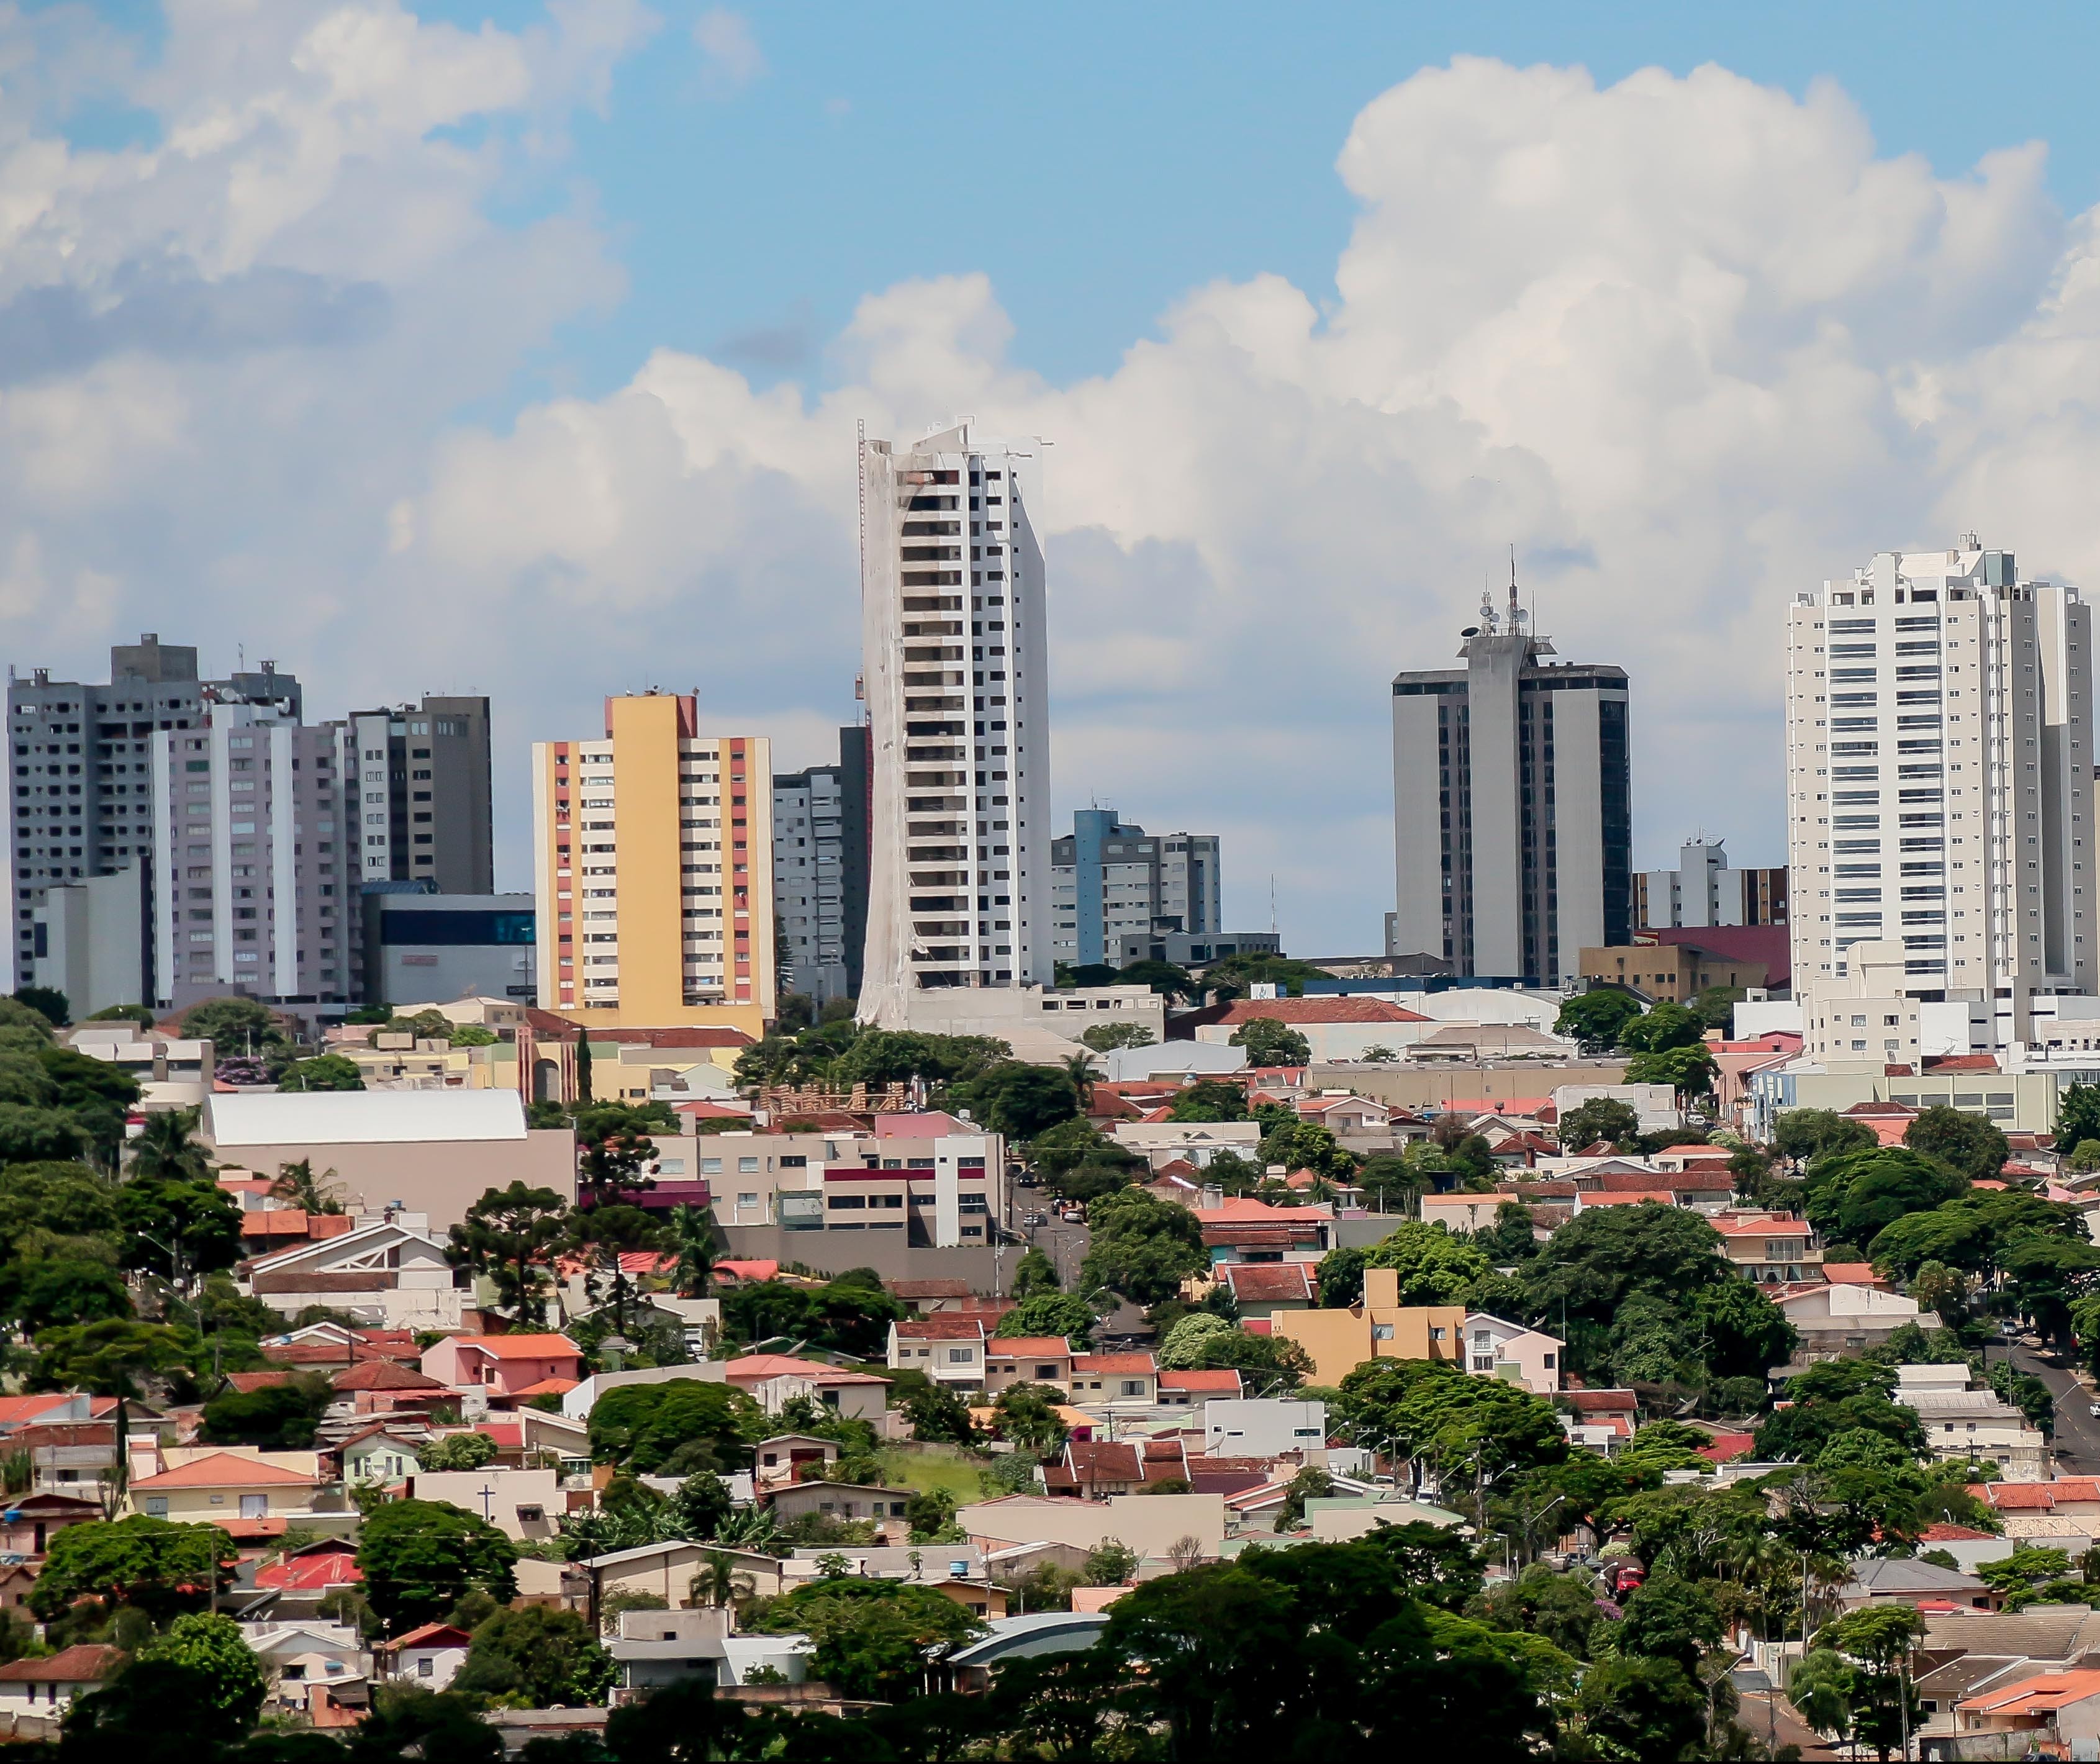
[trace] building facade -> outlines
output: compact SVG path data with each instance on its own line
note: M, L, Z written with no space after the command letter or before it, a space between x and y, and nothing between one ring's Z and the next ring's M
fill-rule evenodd
M1447 960L1457 974L1518 977L1551 986L1575 976L1582 949L1628 943L1632 928L1629 689L1623 669L1543 660L1556 654L1550 641L1531 633L1512 586L1506 615L1484 599L1480 624L1462 633L1463 669L1401 673L1393 682L1396 904L1391 937L1396 948Z
M540 1007L592 1025L665 1026L704 1022L739 1023L758 1033L776 1010L770 742L761 737L701 737L693 696L651 694L608 699L602 739L536 743L534 749L538 993Z
M472 996L536 1003L536 905L531 893L449 894L420 889L413 883L365 884L362 893L362 1003L404 1006Z
M346 721L356 748L360 876L364 881L410 880L434 882L440 893L485 896L493 892L489 700L483 697L425 697L421 705L354 712Z
M872 747L869 916L860 1017L897 1026L913 1021L915 998L929 991L1045 984L1051 979L1047 673L1043 554L1035 520L1042 444L1035 439L989 439L966 422L907 444L862 443L863 676Z
M47 668L8 681L9 722L14 758L10 798L14 865L8 947L16 985L56 983L38 971L33 919L48 888L148 864L152 855L151 741L158 733L188 728L200 720L205 700L223 696L271 705L298 721L302 707L299 682L268 662L223 681L201 681L196 647L163 644L150 632L136 643L111 647L108 685L53 681ZM142 943L140 981L143 988L150 971Z
M775 777L773 781L774 910L788 968L780 977L780 987L823 1002L858 996L866 937L869 853L869 731L864 725L840 728L839 762Z
M2027 1039L2032 997L2094 990L2090 831L2093 796L2089 612L2076 589L2021 579L2012 553L1983 549L1973 534L1948 550L1881 553L1851 578L1798 594L1787 615L1787 747L1793 965L1797 990L1843 973L1847 949L1864 940L1901 945L1903 994L1923 1000L1988 1003L1997 1047Z
M1110 964L1126 939L1176 933L1212 937L1222 926L1220 841L1216 836L1189 834L1148 835L1141 827L1122 822L1114 809L1089 809L1074 812L1073 832L1052 840L1051 860L1052 949L1055 960L1076 964Z
M1682 845L1677 870L1638 872L1635 878L1635 922L1636 929L1784 925L1787 920L1787 871L1785 868L1739 869L1729 867L1723 841L1700 838Z
M156 732L148 743L154 814L151 833L155 1001L171 1009L236 990L279 1003L343 1004L355 1001L359 933L354 849L339 824L345 814L345 777L352 767L342 724L303 727L284 703L206 703L190 728Z

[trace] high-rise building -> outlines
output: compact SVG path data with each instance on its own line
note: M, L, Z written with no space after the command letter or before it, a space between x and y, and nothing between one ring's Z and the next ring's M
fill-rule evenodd
M486 697L426 697L421 704L352 713L347 720L357 749L358 875L364 881L430 880L444 894L486 895L493 891L489 701Z
M289 703L206 703L191 727L156 732L150 739L155 1000L172 1009L236 990L275 1003L321 1004L354 1002L355 951L361 933L355 862L339 823L345 812L343 777L350 765L342 724L302 727Z
M302 709L299 684L269 662L222 681L201 681L194 646L162 645L155 633L145 633L137 644L112 646L108 685L54 681L48 669L36 669L27 681L10 675L7 710L14 761L10 793L13 862L8 947L16 986L38 981L33 920L49 886L103 876L151 859L152 834L149 746L157 733L193 726L207 701L221 698L268 706L298 721ZM151 971L142 948L142 983Z
M1215 935L1222 927L1220 842L1216 836L1186 833L1148 835L1141 827L1121 822L1115 809L1075 810L1073 833L1053 840L1051 860L1052 949L1055 959L1079 965L1113 963L1125 939L1175 933Z
M761 737L701 737L693 696L648 694L607 699L602 739L537 743L534 748L537 983L540 1008L607 1027L727 1023L757 1031L776 1010L770 742Z
M2026 1039L2030 998L2093 990L2090 613L2076 589L2020 578L2012 553L1984 550L1973 534L1948 550L1879 553L1851 578L1798 593L1788 611L1787 748L1793 962L1797 990L1845 978L1846 950L1860 942L1900 944L1904 994L1926 1001L1990 1003L1997 1045Z
M906 445L867 439L861 446L863 674L873 752L867 949L859 1006L862 1019L898 1026L938 1016L943 1007L921 994L961 988L1011 988L1049 982L1052 972L1048 903L1048 757L1043 554L1034 516L1039 497L1039 440L983 439L967 421Z
M1722 840L1701 837L1682 845L1677 870L1639 872L1635 876L1635 923L1637 928L1782 926L1787 923L1787 871L1785 867L1743 869L1730 867Z
M1395 951L1448 960L1454 972L1558 984L1577 975L1583 947L1627 943L1632 927L1628 679L1620 668L1543 660L1557 654L1549 640L1529 631L1513 584L1505 614L1484 598L1478 625L1462 632L1463 669L1401 673L1393 681L1396 907L1388 937Z
M837 762L773 778L774 909L785 963L779 986L823 1003L858 995L866 934L868 871L869 732L865 725L850 725L839 730L840 757Z

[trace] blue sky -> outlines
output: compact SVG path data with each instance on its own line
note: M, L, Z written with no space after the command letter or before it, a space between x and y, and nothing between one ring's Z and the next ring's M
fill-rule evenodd
M661 344L730 360L757 379L822 377L822 350L865 293L909 276L983 270L1016 323L1015 358L1059 382L1107 371L1171 303L1212 279L1273 271L1324 299L1354 215L1333 161L1362 105L1415 71L1464 55L1587 67L1603 86L1648 65L1683 74L1708 61L1801 96L1817 78L1835 78L1866 113L1883 154L1921 153L1942 176L1960 176L1990 150L2039 138L2049 143L2050 189L2073 212L2100 196L2099 8L2078 7L1552 5L1101 5L967 8L944 15L844 6L743 7L765 68L743 85L714 77L690 32L708 7L658 2L665 28L616 70L605 115L576 119L570 173L589 182L633 286L615 312L567 329L540 383L593 395L624 382L647 351ZM520 28L542 15L535 2L418 4L423 16Z

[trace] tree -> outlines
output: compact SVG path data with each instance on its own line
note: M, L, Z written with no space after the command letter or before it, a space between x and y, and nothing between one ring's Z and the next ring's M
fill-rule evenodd
M417 1449L417 1459L422 1470L435 1471L474 1471L493 1461L497 1454L495 1443L488 1435L477 1431L435 1435Z
M1251 1067L1304 1066L1311 1062L1312 1052L1306 1036L1276 1018L1257 1016L1245 1020L1230 1037L1230 1044L1244 1047Z
M184 1182L203 1182L210 1180L210 1166L205 1149L192 1137L198 1120L199 1110L170 1109L148 1113L139 1134L132 1141L130 1173L135 1180L142 1178Z
M1702 1045L1679 1045L1634 1053L1625 1068L1625 1082L1630 1084L1669 1084L1683 1100L1710 1093L1719 1069L1711 1052Z
M1007 1061L993 1065L977 1078L951 1086L947 1096L951 1105L968 1109L975 1118L995 1131L1016 1140L1030 1139L1076 1116L1079 1111L1079 1093L1071 1075L1061 1069Z
M1816 1732L1842 1739L1850 1733L1851 1722L1851 1697L1855 1683L1852 1670L1833 1648L1821 1647L1811 1649L1802 1660L1788 1685L1788 1698L1802 1717Z
M130 1319L134 1314L130 1289L109 1263L81 1257L46 1254L35 1256L17 1255L0 1261L0 1317L29 1334L106 1321Z
M280 1091L363 1091L364 1086L361 1071L355 1061L342 1055L328 1054L293 1061L287 1066L278 1083Z
M1042 1250L1032 1246L1025 1252L1017 1265L1010 1288L1012 1296L1021 1301L1040 1295L1057 1294L1062 1286L1054 1263Z
M1575 1706L1586 1737L1599 1757L1647 1760L1690 1759L1703 1756L1707 1736L1707 1697L1683 1668L1670 1661L1641 1656L1603 1660L1586 1672Z
M1521 1202L1505 1202L1498 1206L1494 1224L1473 1234L1473 1243L1496 1264L1519 1263L1538 1254L1538 1244L1535 1234L1535 1217L1531 1208Z
M117 1318L46 1329L39 1334L30 1383L38 1390L83 1389L95 1394L140 1397L156 1393L181 1401L194 1394L194 1370L210 1351L192 1329Z
M755 1633L806 1633L814 1644L810 1663L814 1675L850 1696L888 1700L907 1697L918 1685L933 1650L955 1647L975 1637L981 1627L969 1612L930 1587L907 1582L827 1576L753 1607L749 1628Z
M464 1266L488 1278L496 1288L497 1303L523 1319L534 1317L548 1279L547 1265L556 1246L565 1236L567 1207L553 1189L528 1187L515 1180L506 1189L488 1189L468 1209L463 1223L450 1228L448 1258L456 1267Z
M271 1451L304 1451L312 1449L316 1425L333 1398L333 1390L325 1378L312 1377L250 1391L227 1390L205 1404L201 1417L203 1441L215 1444L245 1444Z
M1171 963L1147 959L1128 964L1113 976L1113 984L1127 986L1143 985L1165 999L1193 1003L1200 1000L1203 990L1186 969Z
M333 1168L317 1176L309 1158L280 1165L271 1189L272 1197L285 1200L311 1214L340 1216L344 1211L340 1197L340 1187Z
M451 1687L461 1694L523 1700L522 1706L537 1708L587 1706L602 1701L615 1674L613 1660L592 1634L589 1625L573 1612L536 1606L498 1612L475 1629L470 1653Z
M1827 1154L1816 1159L1808 1173L1802 1204L1807 1218L1829 1241L1870 1246L1882 1229L1908 1213L1927 1211L1964 1193L1969 1179L1913 1149L1877 1147L1875 1150Z
M1343 1246L1328 1251L1317 1265L1315 1276L1319 1305L1323 1308L1348 1308L1362 1301L1366 1251L1361 1248Z
M267 1059L288 1057L291 1044L267 1008L254 1000L236 997L223 997L200 1003L184 1013L181 1026L185 1039L211 1040L218 1061L252 1052Z
M1824 1158L1876 1149L1879 1143L1873 1130L1861 1121L1825 1109L1798 1109L1782 1112L1776 1119L1773 1137L1773 1149L1798 1167Z
M1639 1002L1626 992L1601 988L1568 999L1559 1009L1554 1031L1556 1035L1577 1042L1583 1054L1593 1056L1609 1052L1619 1045L1619 1038L1627 1025L1643 1013Z
M1972 1181L1998 1176L2010 1153L2005 1132L1984 1117L1941 1105L1923 1109L1904 1131L1905 1146L1938 1160Z
M0 1101L0 1164L77 1159L92 1149L92 1136L71 1113L62 1110Z
M19 987L12 995L14 1001L42 1018L48 1025L64 1026L71 1021L71 1007L66 994L55 989L34 985Z
M1732 1028L1735 1006L1747 999L1747 989L1741 986L1716 985L1701 989L1689 1007L1707 1030L1728 1033Z
M1222 1080L1201 1079L1180 1091L1169 1107L1168 1119L1174 1122L1201 1122L1243 1121L1249 1118L1245 1090L1241 1086Z
M975 1439L975 1429L966 1400L950 1388L932 1380L908 1391L899 1405L912 1427L912 1437L923 1442L969 1445Z
M1896 1382L1895 1373L1884 1365L1863 1360L1816 1363L1789 1380L1789 1405L1767 1415L1756 1431L1756 1449L1761 1461L1812 1460L1836 1435L1857 1428L1879 1433L1904 1448L1913 1460L1924 1453L1925 1440L1917 1411L1889 1401Z
M1621 1654L1672 1660L1688 1674L1694 1674L1706 1651L1721 1642L1724 1628L1711 1598L1696 1585L1669 1573L1657 1573L1635 1591L1627 1603L1617 1638Z
M646 1169L656 1156L654 1134L677 1135L677 1124L667 1104L653 1102L640 1105L606 1102L580 1105L572 1118L577 1137L579 1199L607 1200L623 1190L645 1189L654 1185Z
M1136 1048L1153 1045L1155 1039L1150 1029L1144 1025L1101 1023L1093 1025L1083 1031L1080 1039L1088 1048L1104 1053L1125 1048Z
M1254 984L1276 984L1291 997L1303 996L1306 985L1329 980L1333 977L1312 964L1276 954L1249 952L1220 959L1206 967L1199 984L1218 1003L1246 995Z
M1023 1382L1006 1386L994 1400L990 1428L995 1436L1010 1442L1039 1460L1047 1459L1062 1448L1067 1431L1058 1410L1063 1399L1057 1387Z
M448 1503L410 1499L386 1502L364 1516L356 1558L371 1604L395 1634L426 1621L438 1621L470 1591L477 1590L504 1603L514 1595L515 1547L501 1529Z
M593 1407L588 1423L593 1455L600 1462L614 1464L638 1475L657 1474L675 1460L684 1475L702 1469L721 1472L749 1466L749 1440L757 1438L762 1418L750 1396L729 1385L682 1378L657 1384L621 1386L605 1393Z
M175 1668L184 1673L190 1691L182 1706L186 1722L199 1718L201 1731L226 1739L243 1735L253 1726L269 1686L269 1674L246 1642L239 1623L231 1617L192 1612L176 1617L165 1632L145 1643L134 1657L139 1665L156 1664Z
M1000 1318L994 1331L995 1338L1064 1336L1076 1352L1087 1352L1096 1320L1093 1308L1076 1296L1052 1292L1025 1299Z
M2055 1139L2056 1145L2076 1147L2089 1140L2100 1140L2100 1086L2075 1083L2063 1087L2058 1098Z
M706 1209L683 1203L671 1209L668 1224L671 1250L674 1257L673 1277L680 1295L691 1299L707 1296L720 1241L711 1215Z
M1884 1603L1847 1613L1827 1625L1814 1637L1816 1647L1830 1649L1854 1669L1849 1701L1855 1735L1876 1746L1878 1757L1886 1761L1890 1749L1916 1731L1923 1714L1909 1678L1910 1660L1926 1629L1923 1616L1909 1604Z
M55 1621L82 1599L95 1599L109 1608L133 1605L158 1621L178 1612L198 1610L209 1602L214 1578L221 1587L230 1585L236 1554L230 1537L216 1527L181 1524L135 1515L113 1523L93 1521L68 1526L52 1534L45 1562L27 1599L32 1610L46 1623Z
M994 1065L1013 1058L1011 1044L993 1037L951 1036L870 1029L862 1030L835 1062L832 1082L846 1086L857 1083L874 1086L920 1081L933 1086L961 1084L981 1076Z
M210 1183L135 1177L118 1191L117 1204L120 1224L127 1238L126 1265L147 1270L183 1284L206 1272L230 1267L240 1257L241 1212L226 1193Z
M1488 1256L1470 1240L1452 1233L1442 1224L1410 1221L1402 1224L1364 1253L1365 1268L1392 1268L1398 1272L1399 1303L1403 1306L1446 1305L1454 1303L1468 1285L1490 1270Z
M1560 1117L1556 1131L1564 1153L1574 1153L1600 1142L1617 1148L1635 1141L1640 1131L1639 1115L1631 1105L1612 1096L1590 1098Z
M1354 1155L1342 1147L1330 1129L1295 1118L1273 1127L1260 1142L1257 1155L1264 1166L1278 1162L1290 1171L1308 1171L1330 1181L1346 1181L1355 1175L1358 1162Z
M1205 1271L1210 1264L1202 1241L1202 1226L1193 1211L1132 1188L1095 1202L1089 1208L1090 1247L1082 1268L1081 1281L1087 1290L1107 1290L1137 1305L1149 1306L1175 1296L1185 1279Z
M754 1343L776 1338L801 1341L813 1348L843 1353L862 1360L882 1357L889 1325L907 1316L907 1309L871 1276L865 1284L842 1277L816 1290L771 1281L738 1286L721 1295L723 1327L732 1339Z

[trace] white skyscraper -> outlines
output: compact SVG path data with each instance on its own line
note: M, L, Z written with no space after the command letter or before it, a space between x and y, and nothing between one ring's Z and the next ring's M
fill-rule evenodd
M862 443L863 672L872 743L869 907L860 1017L894 1027L939 1014L939 1001L917 999L920 993L1047 983L1052 977L1048 905L1049 800L1043 556L1032 514L1039 498L1040 441L981 438L968 421L904 446L870 439Z
M1906 996L1981 1006L1997 1046L2028 1039L2029 999L2039 994L2090 992L2094 974L2091 895L2093 784L2089 612L2076 589L2019 579L2012 553L1983 550L1973 534L1949 550L1880 553L1851 579L1798 594L1788 613L1788 764L1793 973L1811 1002L1818 981L1843 975L1846 950L1861 941L1899 943Z

